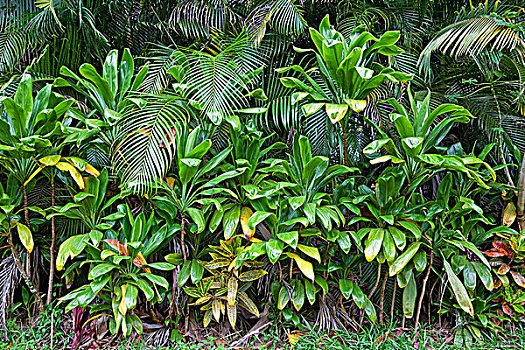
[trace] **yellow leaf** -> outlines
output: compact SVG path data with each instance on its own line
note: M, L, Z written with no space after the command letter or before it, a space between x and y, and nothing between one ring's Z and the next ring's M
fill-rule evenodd
M346 104L326 104L326 112L332 124L335 124L345 117L349 108L350 107Z
M139 252L133 261L133 264L138 267L142 267L142 266L147 264L147 262L141 252ZM142 269L147 273L151 273L151 269L146 267Z
M298 266L305 276L313 281L314 281L315 277L313 266L310 262L306 261L296 254L287 252L286 255L287 255L291 258L294 259Z
M127 311L127 307L125 301L126 290L127 284L123 284L125 285L121 285L121 300L119 304L119 312L124 316L126 315Z
M231 307L235 305L237 297L238 283L237 279L232 277L228 281L228 291L227 298L229 306Z
M32 234L29 228L25 225L20 223L16 223L17 229L20 239L22 243L29 253L31 253L34 247L34 244Z
M220 318L221 310L222 303L216 298L214 298L213 301L212 308L212 312L214 317L217 322L219 322Z
M52 155L50 156L42 157L42 158L38 160L38 161L44 165L49 166L54 166L60 161L61 157L60 155Z
M237 316L237 302L233 302L235 303L232 305L227 305L227 315L230 323L233 329L235 329L236 322Z
M29 177L24 183L23 186L26 186L37 174L41 172L43 168L41 167L40 167L36 169Z
M84 180L80 173L79 172L74 166L68 163L64 162L57 162L56 167L60 170L64 171L68 171L72 177L79 187L80 189L84 189L85 187Z
M252 238L255 232L255 228L253 230L249 228L248 222L250 218L253 214L253 211L248 207L243 207L240 214L240 219L242 230L246 239L249 240Z
M204 327L207 327L211 321L212 319L212 312L211 310L207 310L205 314L203 319L203 323Z
M89 164L87 164L84 171L96 177L98 177L100 174L100 172L95 168Z
M293 331L295 332L290 333L288 337L288 340L292 348L294 347L303 336L307 334L307 332L297 332Z
M514 203L513 202L509 202L506 207L504 211L503 218L503 224L508 227L509 227L513 224L515 220L517 215L516 211L516 207Z

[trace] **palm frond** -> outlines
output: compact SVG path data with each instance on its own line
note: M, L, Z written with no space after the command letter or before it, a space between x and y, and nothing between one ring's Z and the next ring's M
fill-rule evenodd
M525 56L525 43L511 21L489 17L482 17L478 18L467 19L449 26L440 31L436 35L421 53L418 63L420 70L428 79L432 74L430 63L432 52L439 51L457 58L461 56L476 56L485 51L500 51L511 52L515 50L519 51L521 56Z
M189 39L207 39L215 30L224 31L229 24L234 24L240 20L239 16L237 15L232 7L235 1L227 0L188 0L183 2L175 8L169 20L169 24L171 28L180 30L185 37Z
M258 4L249 16L246 22L246 26L249 32L253 34L257 45L261 42L267 31L268 27L278 34L288 36L296 36L302 33L307 26L306 21L303 16L303 7L295 0L277 0L273 1L257 1L254 3Z
M13 303L13 299L15 292L21 281L21 275L16 266L15 261L12 254L0 261L0 326L5 332L6 338L8 329L7 324L7 310Z
M137 107L131 108L124 113L123 117L117 126L118 130L116 140L113 146L113 157L114 169L121 177L124 184L129 188L138 193L143 193L149 190L147 186L153 184L164 177L175 155L175 133L180 124L186 122L188 118L188 113L184 105L177 96L164 94L165 95L146 95L140 96L146 104L141 108Z

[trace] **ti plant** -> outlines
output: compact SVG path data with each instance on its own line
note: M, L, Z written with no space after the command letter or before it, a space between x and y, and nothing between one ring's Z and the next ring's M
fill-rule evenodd
M91 282L83 286L60 299L64 301L70 301L66 307L66 312L78 306L86 306L90 304L97 298L103 303L91 305L91 313L101 312L110 312L112 316L109 323L111 333L116 334L121 328L123 335L128 336L134 328L138 334L142 334L143 328L141 320L133 311L137 304L138 292L142 291L147 300L153 302L161 302L169 286L166 278L152 271L169 271L174 269L173 265L167 262L147 263L148 257L170 241L178 228L160 224L152 212L147 220L143 212L134 218L129 207L125 205L119 205L118 211L112 214L116 220L120 219L120 227L118 231L110 230L106 231L105 238L98 244L85 243L89 258L81 264L90 263L90 269L88 277ZM105 314L98 314L94 317L99 317Z
M22 223L22 218L25 208L15 209L21 205L21 200L14 200L14 198L20 198L17 194L15 182L8 180L7 191L0 185L0 214L0 229L7 238L7 242L13 256L17 268L32 295L34 296L39 312L44 312L44 304L39 294L26 270L23 266L19 252L15 245L13 231L16 230L19 240L27 251L26 260L29 254L33 251L34 245L33 235L30 227ZM35 206L26 208L35 212L45 215L45 212ZM9 177L13 180L12 176Z
M105 215L105 211L118 199L118 195L108 200L106 197L106 191L108 183L108 173L105 168L98 177L89 176L86 182L85 190L77 193L70 189L73 201L61 207L53 207L49 209L52 212L46 217L61 216L75 220L79 220L85 227L87 233L75 235L70 237L60 245L57 257L56 266L59 271L63 269L68 258L73 258L82 253L88 244L98 246L103 237L106 230L112 228L118 218L122 217L122 213L116 213Z
M395 113L390 114L390 119L394 125L400 142L394 142L396 138L390 137L378 126L369 121L378 131L381 137L368 145L363 152L372 157L371 164L378 164L389 161L402 167L408 182L405 194L409 194L419 187L438 171L447 169L451 171L464 173L484 188L489 188L486 182L495 181L496 176L492 168L484 161L472 155L465 155L444 154L447 149L439 145L448 134L455 123L468 123L473 115L463 107L452 104L442 104L433 110L430 106L431 96L430 91L423 101L418 101L409 90L410 110L394 99L385 100L395 109ZM479 171L479 165L484 165L489 174ZM379 151L383 149L389 154L380 156Z
M302 67L298 65L278 69L277 72L283 73L294 70L301 74L303 79L292 77L284 77L280 79L284 86L297 90L292 96L292 105L305 100L302 109L306 117L324 109L332 124L340 125L342 133L342 164L347 165L347 135L357 114L366 108L370 94L386 80L396 83L407 82L412 76L381 65L375 57L379 55L388 56L395 56L400 54L404 51L395 45L400 37L400 33L395 31L389 31L377 38L367 31L365 25L356 26L347 39L331 25L328 14L321 22L318 30L310 27L310 36L315 46L315 50L295 49L299 52L314 52L316 59L317 66L307 71Z

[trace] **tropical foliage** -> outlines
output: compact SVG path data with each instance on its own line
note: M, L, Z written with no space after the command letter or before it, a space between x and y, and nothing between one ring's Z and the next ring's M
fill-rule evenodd
M457 1L219 0L119 1L17 0L0 7L0 221L2 261L0 275L0 325L7 328L6 317L29 319L43 313L47 304L73 316L75 345L103 329L124 337L144 336L154 347L218 332L239 347L274 323L287 335L292 330L357 329L362 324L395 322L416 328L423 322L450 327L462 341L514 325L525 318L525 11L519 1Z

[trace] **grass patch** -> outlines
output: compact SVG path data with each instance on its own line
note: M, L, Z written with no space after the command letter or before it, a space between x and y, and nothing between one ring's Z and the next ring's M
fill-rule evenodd
M293 332L290 337L283 336L279 337L276 329L271 330L251 344L241 349L245 350L252 349L282 350L286 349L301 350L408 350L419 349L453 350L510 349L525 349L525 328L520 325L511 331L496 333L486 333L483 339L474 339L465 343L462 338L457 338L450 332L438 332L429 328L422 328L417 331L403 331L397 328L391 327L387 329L380 327L363 328L359 333L344 331L332 331L327 334L318 333L311 329L306 332ZM8 340L0 339L0 349L20 350L33 349L51 349L50 344L51 317L49 311L41 317L36 325L31 327L9 319ZM110 345L99 347L100 350L226 350L233 349L217 338L211 338L199 343L193 343L181 341L169 347L155 347L138 340L118 338ZM54 317L55 322L54 345L53 350L62 349L71 349L73 335L61 328L62 319L58 313Z

